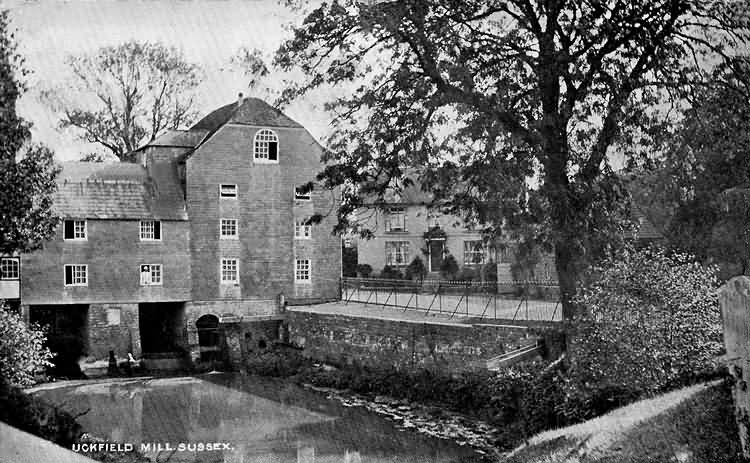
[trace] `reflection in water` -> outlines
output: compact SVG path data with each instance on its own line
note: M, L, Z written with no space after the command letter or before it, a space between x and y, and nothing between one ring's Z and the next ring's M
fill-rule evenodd
M50 389L36 393L76 414L90 410L79 419L85 431L107 441L132 443L147 456L158 461L183 462L270 462L308 463L463 462L474 461L473 453L452 443L398 430L389 422L360 408L346 408L319 395L284 382L247 377L239 375L222 374L191 378L178 378L96 383Z

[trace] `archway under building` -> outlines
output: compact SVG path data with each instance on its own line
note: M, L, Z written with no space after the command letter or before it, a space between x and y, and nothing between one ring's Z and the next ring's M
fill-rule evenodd
M171 353L185 354L187 350L187 333L185 321L185 313L184 302L161 302L157 303L139 303L139 327L141 343L141 349L144 355L152 354Z
M204 362L222 361L222 350L223 340L222 332L219 327L219 318L214 315L208 314L200 317L196 322L196 327L198 335L198 341L200 352L200 360Z
M85 304L69 304L65 305L30 305L29 310L29 322L45 327L47 339L46 345L55 355L52 361L53 366L50 371L55 377L80 378L84 376L80 369L79 362L88 353L88 316L89 306Z

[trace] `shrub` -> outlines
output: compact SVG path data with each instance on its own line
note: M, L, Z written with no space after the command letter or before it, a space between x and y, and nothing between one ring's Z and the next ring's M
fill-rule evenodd
M42 373L46 367L52 366L50 359L54 356L45 345L46 338L41 328L36 325L27 325L19 314L9 311L4 302L0 302L0 359L0 375L8 384L23 387L34 384L36 375Z
M719 283L713 267L704 267L687 254L670 254L655 248L638 250L625 250L619 256L610 258L591 271L583 282L575 302L580 306L583 315L572 321L568 349L571 361L566 390L565 412L570 418L583 419L597 415L642 396L685 384L695 379L695 375L716 369L715 358L721 350L721 317L717 295Z
M497 264L491 261L484 265L482 270L483 272L483 277L485 281L490 282L497 282L498 277L497 272Z
M371 276L373 268L368 264L358 264L356 267L356 271L357 275L363 278L368 278Z
M479 273L472 268L465 265L460 271L457 276L458 280L467 281L473 281L478 279Z
M411 280L415 279L422 280L427 273L427 269L424 263L420 257L416 256L407 267L405 273L405 278Z
M404 277L402 273L397 269L390 266L386 265L381 272L379 276L382 279L403 279Z
M445 278L451 280L455 279L459 269L456 259L450 254L447 254L443 260L440 269L441 275Z

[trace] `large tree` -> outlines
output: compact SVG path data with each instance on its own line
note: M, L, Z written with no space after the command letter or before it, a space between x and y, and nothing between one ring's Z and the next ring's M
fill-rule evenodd
M7 254L34 249L53 233L58 220L51 212L53 194L56 188L55 177L59 169L55 164L52 153L48 148L30 143L30 125L16 113L16 103L24 88L23 79L26 73L23 67L23 58L18 54L9 24L7 11L0 11L0 254Z
M195 104L195 92L202 79L202 71L194 64L187 61L181 52L174 48L157 43L131 41L115 46L105 46L91 54L69 57L68 62L75 78L71 89L59 89L46 92L46 99L52 108L61 113L60 127L72 129L82 140L98 144L122 161L134 161L129 157L134 149L154 139L163 130L181 128L190 124L196 117Z
M319 86L339 86L354 80L360 84L354 94L331 101L328 108L337 115L325 158L329 165L320 177L329 186L344 186L338 226L348 227L347 219L364 197L382 197L386 190L408 183L403 174L417 167L423 184L437 194L437 202L448 210L485 225L491 234L531 221L538 223L538 237L554 250L566 319L573 315L577 279L588 261L614 239L623 220L628 195L608 159L611 154L636 155L652 136L654 123L666 113L660 103L705 78L702 66L745 40L746 8L742 2L703 2L687 0L414 0L369 2L334 0L314 8L279 50L275 62L284 69L299 67L309 77L284 92L288 100Z

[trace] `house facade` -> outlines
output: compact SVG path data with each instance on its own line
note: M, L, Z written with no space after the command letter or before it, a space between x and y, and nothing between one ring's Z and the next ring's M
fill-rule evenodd
M106 359L112 350L118 359L127 355L163 357L165 353L183 354L193 362L239 356L245 350L262 347L277 337L284 304L314 303L337 298L341 273L341 239L331 234L336 215L325 213L336 208L339 199L335 191L303 188L321 169L321 147L301 125L257 98L241 99L214 111L186 131L171 131L138 150L138 163L64 163L55 200L55 213L63 219L54 237L36 252L4 258L0 297L14 298L27 320L50 326L51 344L79 345L78 351L69 354L91 360ZM315 214L323 215L323 221L312 226L306 221Z

